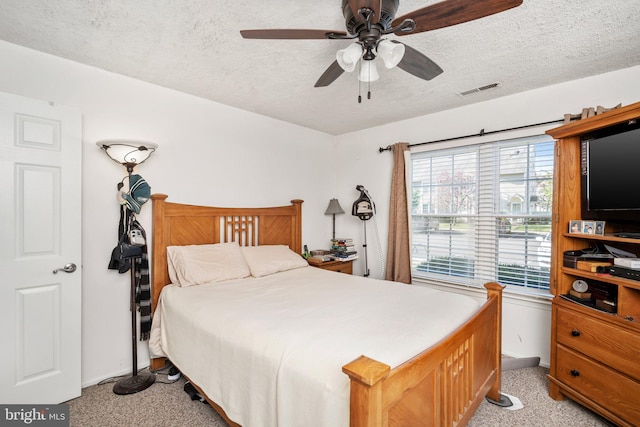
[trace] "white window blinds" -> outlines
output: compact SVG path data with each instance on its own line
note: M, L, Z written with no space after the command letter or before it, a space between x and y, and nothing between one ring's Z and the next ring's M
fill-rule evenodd
M525 292L547 292L549 285L550 241L554 142L549 136L535 136L452 148L435 149L412 154L411 181L411 200L412 268L414 276L440 281L479 285L488 281L497 281Z

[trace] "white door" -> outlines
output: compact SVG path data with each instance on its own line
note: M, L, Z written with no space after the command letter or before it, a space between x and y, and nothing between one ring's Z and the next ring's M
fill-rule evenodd
M56 404L81 395L81 165L82 160L81 127L81 114L76 110L0 92L0 381L0 401L4 404ZM53 271L66 266L68 271Z

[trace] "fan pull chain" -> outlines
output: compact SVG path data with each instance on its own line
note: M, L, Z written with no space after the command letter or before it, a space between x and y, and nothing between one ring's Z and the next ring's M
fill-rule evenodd
M368 81L368 86L367 99L371 99L371 69L369 66L368 74L369 72ZM358 103L362 103L361 88L361 81L358 77ZM358 75L360 75L361 71L362 61L359 61L359 70Z
M361 91L361 82L359 78L358 79L358 103L360 103L362 102ZM358 63L359 67L358 74L359 76L361 72L362 61L361 59Z
M368 91L367 98L370 99L371 99L371 63L368 67Z

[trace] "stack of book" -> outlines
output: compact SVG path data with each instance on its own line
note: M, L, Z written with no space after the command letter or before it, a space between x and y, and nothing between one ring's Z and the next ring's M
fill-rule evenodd
M331 240L331 255L337 260L344 261L353 260L358 258L356 250L352 239L348 238L337 238Z

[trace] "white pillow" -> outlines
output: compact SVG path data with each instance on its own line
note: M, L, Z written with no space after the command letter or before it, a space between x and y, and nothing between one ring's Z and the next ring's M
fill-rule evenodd
M171 282L183 287L246 277L250 276L250 271L237 242L215 244L180 246L167 246L168 268Z
M261 277L279 272L309 266L308 262L300 255L294 252L287 245L266 245L262 246L249 246L241 248L243 254L251 272L251 275L255 277Z

